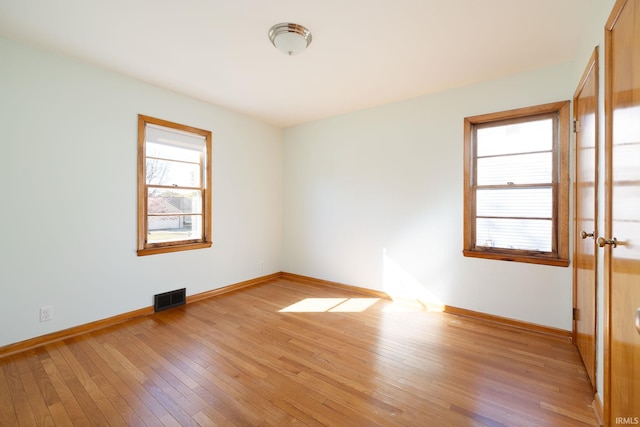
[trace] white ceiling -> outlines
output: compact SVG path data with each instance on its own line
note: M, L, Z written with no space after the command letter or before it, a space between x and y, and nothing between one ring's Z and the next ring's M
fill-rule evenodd
M253 117L283 127L426 94L574 59L586 15L584 0L57 0L0 0L0 35L42 46ZM307 50L297 56L287 57L272 46L266 36L270 27L279 22L292 22L306 26L313 33L313 41Z

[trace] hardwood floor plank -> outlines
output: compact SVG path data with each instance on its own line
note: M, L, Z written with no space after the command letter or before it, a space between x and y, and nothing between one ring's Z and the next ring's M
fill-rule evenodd
M167 411L144 388L139 386L145 381L144 375L136 369L129 366L128 361L123 362L123 358L117 350L112 347L101 337L97 340L89 340L88 343L104 362L104 370L111 370L111 382L140 418L149 425L160 424L160 418L166 415Z
M20 362L23 356L19 354L8 357L7 363L3 365L5 374L6 382L8 389L8 393L11 397L13 404L17 422L16 425L33 426L37 425L35 417L37 414L32 411L26 391L20 377L19 368Z
M106 399L97 386L90 377L75 360L70 348L74 344L69 340L65 340L64 345L57 346L55 353L50 352L57 367L60 371L63 379L66 385L71 392L72 398L81 408L85 418L89 420L92 425L102 425L106 426L110 424L109 415L114 412L114 408L107 408L103 411ZM122 426L122 420L114 420L114 423L119 421Z
M242 335L237 330L236 337L227 336L224 344L216 349L234 362L238 366L249 366L242 361L245 357L249 360L253 360L254 365L258 361L272 359L268 364L262 368L260 375L258 375L258 379L265 377L264 372L267 370L271 371L273 375L282 375L283 372L288 372L289 366L276 358L280 354L270 355L256 353L256 349L260 350L260 342L256 341L255 336L253 340L249 339L243 339ZM295 375L298 371L292 372L287 375L291 376ZM211 334L214 335L220 333L212 330ZM322 397L318 400L323 401L325 397ZM250 346L246 346L246 343L250 343Z
M158 343L162 342L162 331L155 326L153 335L143 342L139 339L127 338L120 336L127 349L132 352L126 354L128 359L145 371L144 375L155 384L168 394L168 398L162 397L165 407L174 418L184 425L191 422L184 417L189 417L202 410L217 423L224 425L231 422L227 417L230 413L230 408L237 404L213 383L205 381L202 385L202 381L197 375L189 376L182 373L178 367L172 364L170 356L170 348L163 347L163 354L158 353L152 348ZM144 325L138 325L130 331L135 338L145 338L143 333L138 330ZM232 414L231 419L238 425L247 422L245 418ZM145 354L145 359L138 358L136 354ZM152 370L145 370L148 363ZM173 340L179 339L177 336L173 336ZM224 396L221 400L218 396ZM176 406L171 402L177 402ZM210 390L216 392L211 394ZM137 347L137 351L133 351Z
M111 402L107 394L112 393L113 389L95 366L86 356L80 347L79 342L91 338L90 334L86 336L70 338L64 342L68 345L61 349L61 353L77 377L83 389L82 397L89 397L103 417L108 421L108 425L115 426L126 426L126 422L122 417L120 411ZM92 417L96 415L93 412Z
M218 347L212 350L225 356L216 364L216 368L221 368L220 364L225 364L225 369L207 369L205 375L209 375L213 384L202 384L208 388L214 387L219 389L225 394L235 398L231 403L227 402L227 406L241 405L240 411L246 414L246 410L262 411L262 418L266 415L265 411L269 411L271 415L278 417L273 420L274 425L280 425L283 423L287 423L292 420L279 418L284 415L281 410L267 400L260 401L258 395L253 394L254 390L245 385L252 384L256 380L263 380L268 377L264 369L256 369L255 362L251 365L243 362L243 354L236 352L233 346L227 347L226 349ZM240 367L243 372L243 378L248 377L247 381L239 381L240 374L235 374L231 377L224 374L228 370L234 371L236 367ZM229 365L227 360L233 360L233 364ZM259 418L254 421L259 423ZM166 327L171 327L168 323ZM273 369L273 373L278 372Z
M95 382L105 395L109 401L117 410L127 426L145 426L143 419L153 419L153 415L143 410L147 409L143 405L134 406L140 402L136 395L124 385L111 367L106 364L104 359L100 356L90 344L88 339L76 342L76 350L74 353L86 371L88 371ZM138 415L137 411L140 407L143 411L142 418Z
M268 421L276 425L281 425L286 421L283 417L284 413L269 402L260 399L261 396L257 395L236 378L230 378L226 375L215 375L219 370L209 371L198 364L192 362L191 357L193 350L183 353L182 339L177 335L171 335L172 340L160 334L153 334L154 340L149 340L149 344L154 344L153 348L157 351L162 351L168 367L174 367L176 375L181 378L185 385L192 389L201 386L207 389L215 384L221 391L232 397L246 408L259 412L258 420ZM196 404L202 410L206 409L208 414L216 408L212 408L189 390L184 390L185 396ZM166 327L171 327L169 322Z
M160 420L163 426L168 427L182 427L180 423L169 413L165 414Z
M65 345L61 343L46 345L45 350L50 357L45 358L41 358L41 362L45 371L64 406L65 411L68 417L71 421L71 425L90 425L88 418L84 411L76 399L72 391L67 384L62 373L59 369L55 359L51 355L55 356L58 347ZM68 378L72 379L74 378L67 373ZM63 363L63 360L58 360L58 363Z
M566 339L445 313L423 311L415 305L376 298L349 290L276 278L269 282L209 298L0 359L0 424L13 426L50 424L65 425L197 426L202 425L239 426L466 426L546 426L555 427L596 426L590 384L575 347Z
M37 361L37 357L32 351L28 351L20 355L16 355L14 358L20 376L20 380L24 388L24 391L29 401L30 409L33 414L36 421L37 425L53 425L53 419L45 401L45 397L38 386L30 361L39 365ZM50 391L46 389L44 391Z
M53 419L53 426L70 426L74 425L66 410L63 403L61 401L53 404L48 407L50 412Z
M162 368L160 361L161 357L148 350L137 340L130 333L120 330L113 333L122 345L118 349L119 353L132 365L144 375L144 380L141 384L166 410L178 423L184 426L192 426L197 425L190 415L198 412L184 396L176 391L175 387L166 380L159 372ZM168 420L168 417L164 416L160 420Z
M5 374L5 369L9 369L8 365L11 363L9 357L0 360L0 425L18 425L17 416L11 390Z
M27 360L31 373L37 385L44 402L47 406L51 406L60 402L60 398L56 391L56 390L48 376L42 364L42 360L48 358L48 354L44 349L40 348L41 349L26 351L24 354L29 356Z
M199 412L193 415L193 419L201 426L214 426L219 425L216 423L210 418L205 414L203 412Z

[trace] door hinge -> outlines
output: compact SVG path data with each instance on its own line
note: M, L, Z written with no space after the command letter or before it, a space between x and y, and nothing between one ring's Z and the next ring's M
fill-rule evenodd
M580 131L580 122L578 120L574 120L573 123L573 132L576 133Z
M573 308L572 313L572 320L576 321L579 320L579 309L577 308Z

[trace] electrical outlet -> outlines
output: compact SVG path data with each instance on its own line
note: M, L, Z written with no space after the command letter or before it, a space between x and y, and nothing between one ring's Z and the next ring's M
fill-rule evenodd
M259 270L264 270L265 264L264 266L264 262L263 260L259 260L258 262L258 266Z
M40 307L40 322L43 322L52 320L53 316L53 307L54 306L50 305L48 306L44 306Z

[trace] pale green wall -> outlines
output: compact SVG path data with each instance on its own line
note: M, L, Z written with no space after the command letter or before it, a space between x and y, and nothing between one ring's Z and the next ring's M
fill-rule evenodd
M285 200L284 271L395 293L398 283L411 282L423 292L444 304L558 328L571 329L571 269L500 261L466 258L462 256L463 192L463 118L469 116L570 99L573 91L572 64L563 64L510 77L289 128L285 132L284 154Z
M185 286L188 296L281 270L282 200L282 130L213 106L54 54L44 52L0 38L0 192L2 199L0 214L0 278L2 294L0 301L0 346L153 305L152 295ZM209 249L142 257L136 256L137 196L137 117L140 113L213 131L213 247ZM54 305L54 320L40 324L39 306Z

